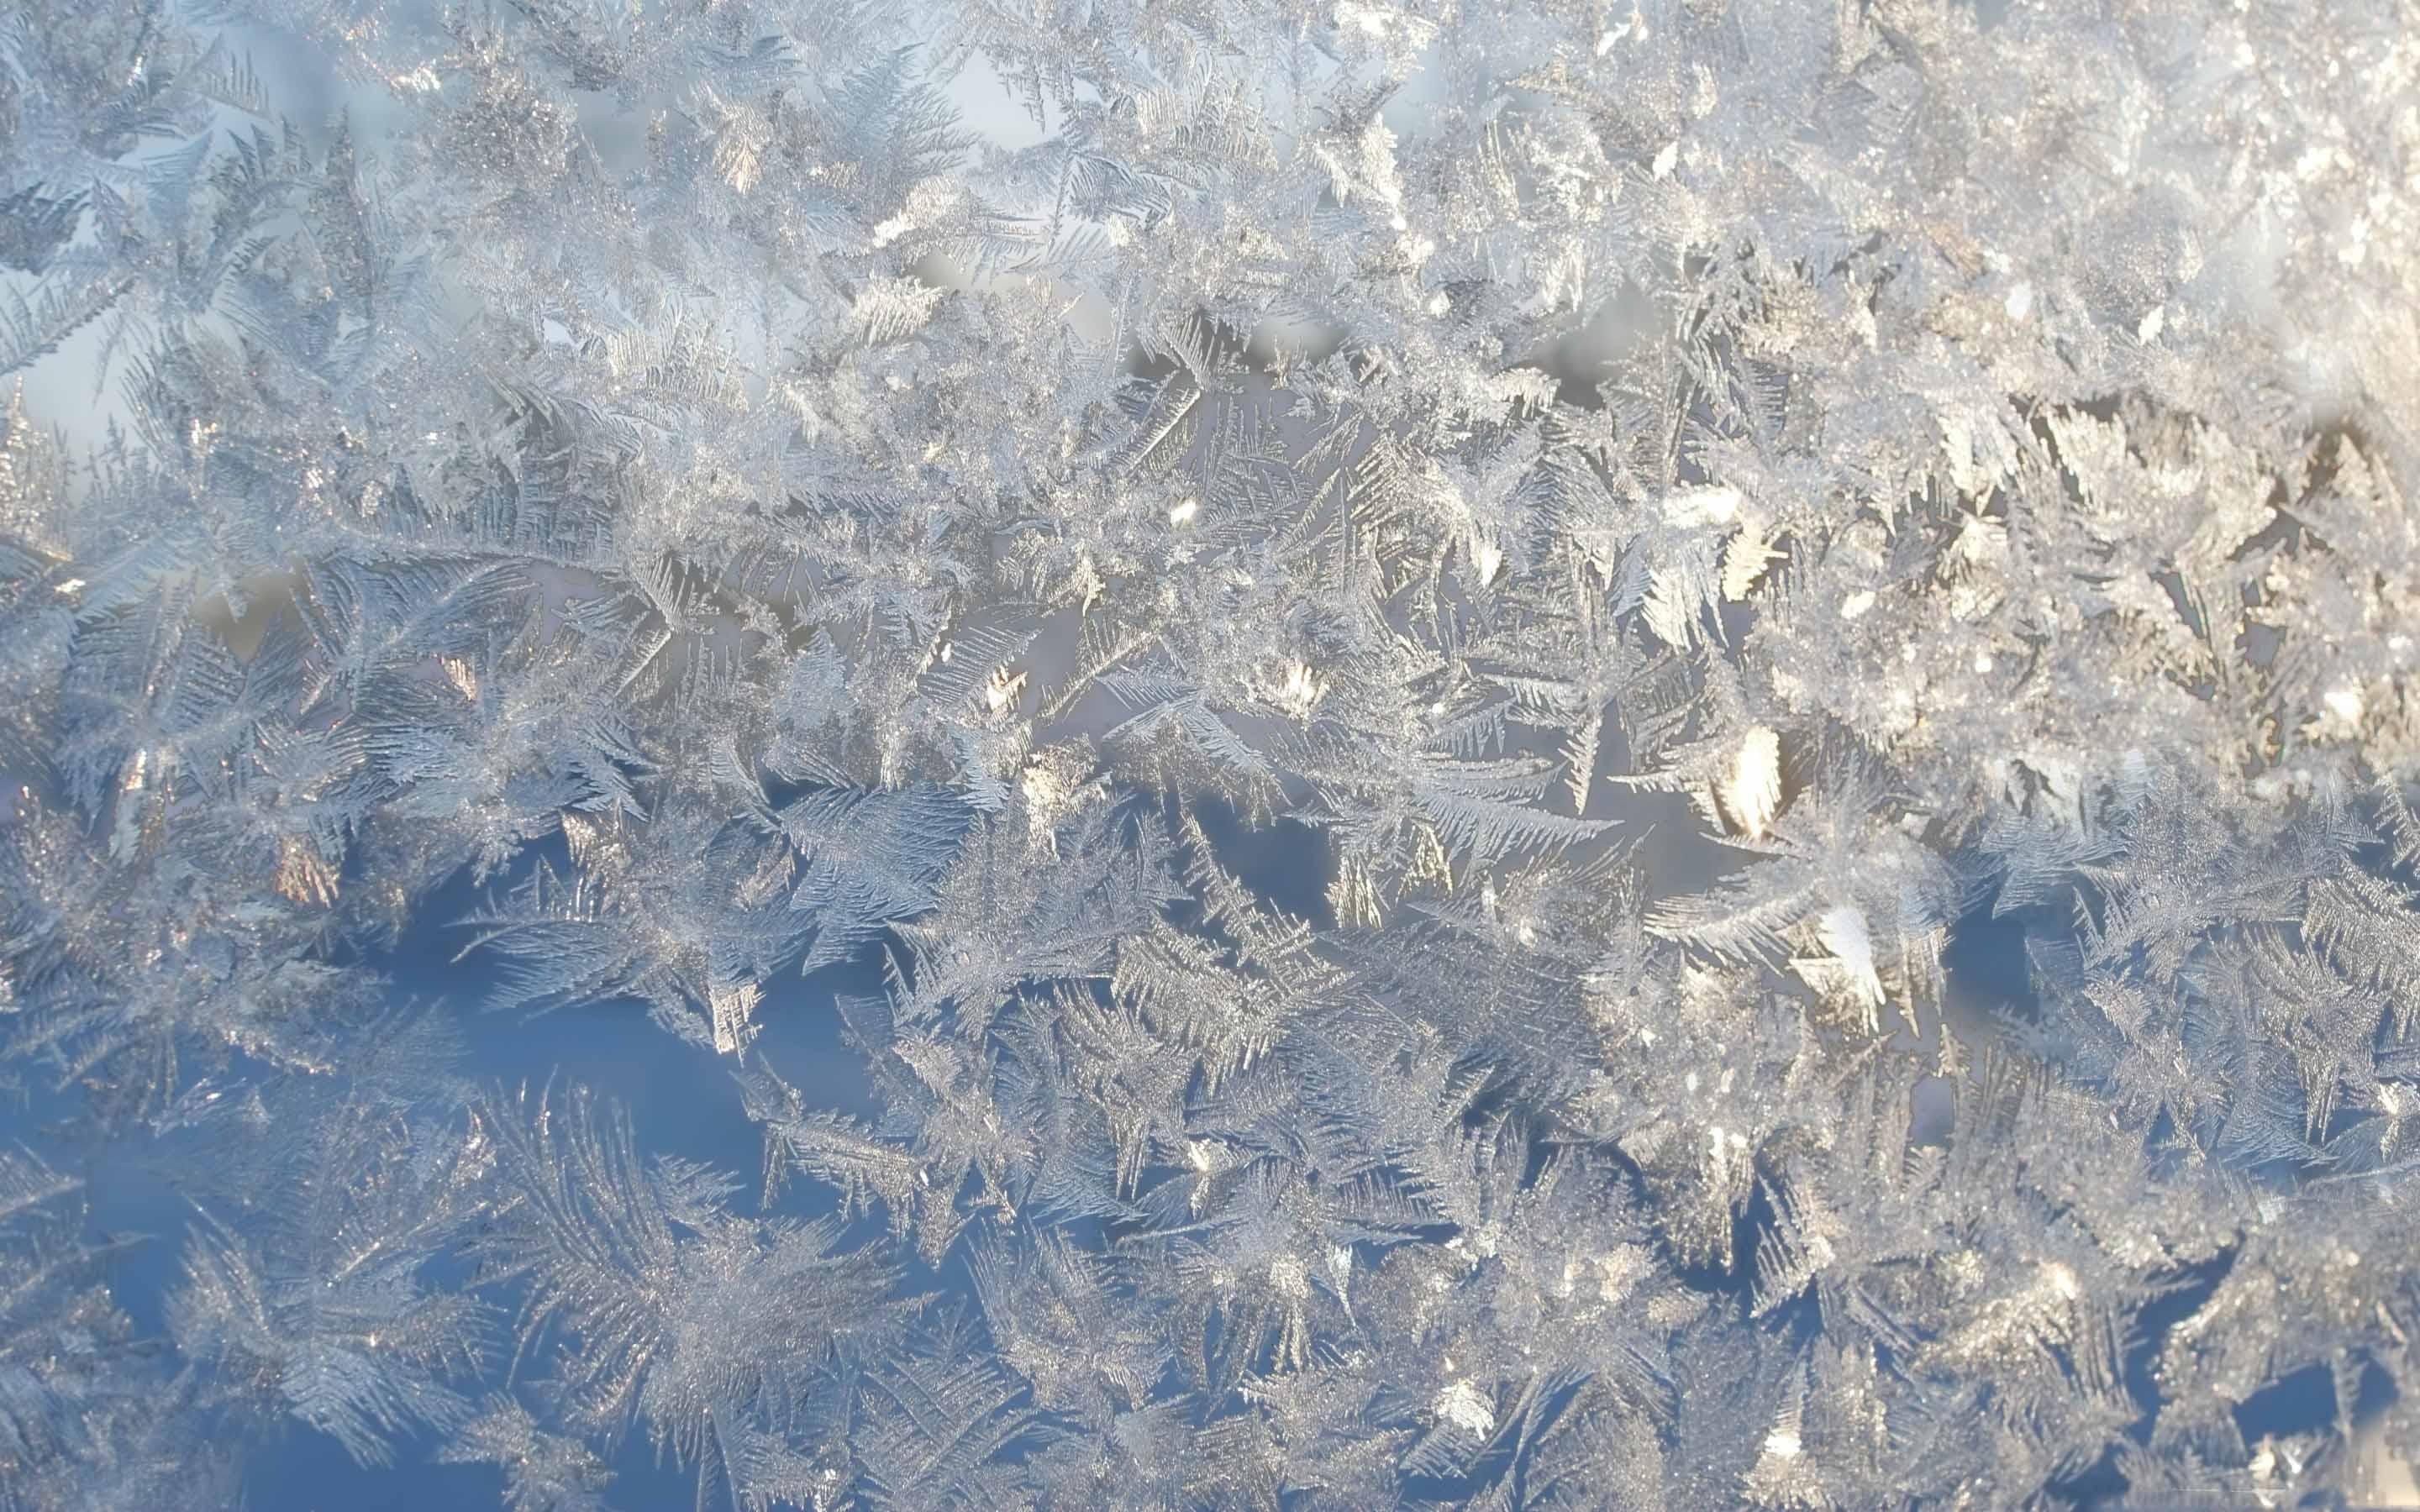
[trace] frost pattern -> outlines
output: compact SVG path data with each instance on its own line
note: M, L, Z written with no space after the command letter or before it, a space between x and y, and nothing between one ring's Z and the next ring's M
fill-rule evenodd
M2407 1L1724 0L1147 4L23 0L0 33L0 1056L23 1142L0 1153L0 1509L236 1504L285 1431L324 1435L361 1466L471 1465L517 1510L615 1506L651 1454L711 1504L809 1509L2256 1505L2381 1498L2417 1458L2420 647L2420 49ZM532 1013L574 1037L637 1005L764 1138L762 1182L664 1145L703 1105L648 1126L573 1079L502 1087L481 1052ZM102 1233L83 1205L129 1168L187 1203L181 1236ZM465 992L427 1004L397 985L442 934ZM178 1256L158 1299L117 1265L149 1242Z

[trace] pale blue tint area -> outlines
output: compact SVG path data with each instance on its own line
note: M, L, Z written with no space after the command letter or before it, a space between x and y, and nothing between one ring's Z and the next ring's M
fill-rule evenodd
M572 1008L529 1017L482 1011L491 977L482 957L455 961L464 934L445 922L473 910L488 891L463 879L430 898L418 927L380 964L400 997L422 1001L462 1033L461 1072L487 1087L580 1083L628 1107L644 1151L701 1161L737 1174L752 1192L765 1153L760 1133L742 1114L725 1062L667 1036L635 1002ZM417 1512L425 1507L489 1505L502 1492L494 1467L434 1463L427 1438L398 1442L393 1466L359 1465L334 1439L289 1421L246 1458L242 1490L251 1512ZM193 1208L176 1190L173 1135L151 1149L139 1138L86 1150L92 1236L148 1236L112 1264L110 1285L143 1334L157 1334ZM762 1004L760 1050L815 1104L866 1118L876 1110L860 1055L844 1041L832 994L880 990L879 971L860 964L787 980ZM1295 824L1253 829L1214 804L1202 815L1225 864L1269 905L1315 921L1326 914L1331 864L1322 837ZM2028 920L1977 910L1956 928L1945 961L1956 994L1970 1009L1960 1029L1979 1040L2033 1012L2024 950ZM637 1431L612 1461L611 1504L632 1512L686 1506L694 1499L694 1472L659 1459ZM2302 1372L2245 1403L2239 1415L2247 1434L2290 1434L2321 1427L2335 1408L2325 1373ZM0 1137L25 1138L60 1160L67 1150L43 1144L44 1119L71 1110L72 1098L42 1091L0 1123ZM908 1286L942 1305L975 1300L964 1264L954 1262L937 1272L914 1265ZM805 1217L831 1210L830 1191L793 1175L775 1210ZM2153 1321L2171 1325L2209 1297L2205 1283L2154 1309ZM2148 1350L2137 1350L2128 1373L2146 1407L2154 1401ZM1741 1218L1741 1243L1749 1248L1773 1213L1759 1202ZM1747 1277L1705 1276L1703 1283L1745 1299ZM1686 847L1664 847L1672 868L1696 870ZM510 1353L500 1329L493 1350L499 1362ZM2070 1488L2089 1499L2090 1481Z

